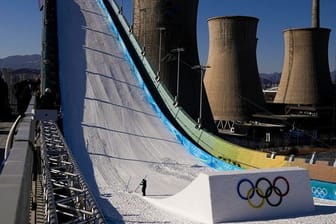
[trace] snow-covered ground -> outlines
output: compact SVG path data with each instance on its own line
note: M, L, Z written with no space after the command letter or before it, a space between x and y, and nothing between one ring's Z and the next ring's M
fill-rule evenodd
M112 223L196 223L185 218L170 214L154 206L140 195L139 183L145 176L148 181L147 193L149 198L159 198L171 196L183 189L201 172L208 172L213 171L197 159L190 155L166 128L147 100L143 92L133 74L132 68L126 59L121 47L111 30L106 17L95 0L57 0L58 10L58 21L60 76L65 137L69 146L72 150L88 183L107 219ZM250 223L336 223L336 203L318 200L316 204L316 212L310 216L304 217L293 217L289 219L258 222Z

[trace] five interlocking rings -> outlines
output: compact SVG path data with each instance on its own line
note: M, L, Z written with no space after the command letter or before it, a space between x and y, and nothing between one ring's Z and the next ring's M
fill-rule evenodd
M326 188L320 187L314 187L313 185L312 190L313 196L316 197L324 199L328 198L328 190Z
M264 177L258 179L255 184L250 180L245 178L239 181L237 188L237 192L240 198L247 200L250 206L254 208L260 208L264 205L265 201L271 206L276 207L280 205L284 196L286 196L289 192L289 183L287 179L281 176L277 176L272 182L268 179ZM246 192L242 192L241 186L244 182L250 185L250 188ZM260 198L260 202L258 203L251 199L257 194ZM281 183L282 181L284 184L284 189L280 189ZM277 197L277 200L273 199Z

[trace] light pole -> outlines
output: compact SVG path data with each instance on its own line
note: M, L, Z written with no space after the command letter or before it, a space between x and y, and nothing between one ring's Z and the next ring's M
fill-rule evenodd
M121 0L121 5L119 9L119 13L122 14L123 12L123 0Z
M172 49L171 51L172 53L176 53L176 51L178 56L177 63L177 78L176 95L174 101L174 106L177 107L179 103L179 84L180 68L180 53L184 51L184 48L175 48L177 49Z
M206 65L196 65L192 67L192 69L199 70L200 70L201 79L200 80L200 93L199 112L199 116L197 122L197 128L201 129L202 127L202 110L203 94L203 79L204 73L207 68L210 68L210 66Z
M141 15L142 19L141 18L142 22L142 23L144 27L144 34L143 49L141 53L143 54L141 55L145 55L146 49L146 17L145 19L146 13L146 8L142 8L141 10L140 8L140 13L142 16Z
M155 78L157 82L158 81L160 80L161 64L161 55L162 49L161 51L162 45L162 31L164 31L167 29L164 27L158 27L159 33L159 48L158 69L158 70Z

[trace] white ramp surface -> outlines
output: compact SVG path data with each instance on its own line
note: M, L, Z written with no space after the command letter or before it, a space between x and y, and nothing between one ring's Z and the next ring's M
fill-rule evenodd
M148 197L162 197L171 196L185 187L203 171L210 170L198 160L192 157L166 128L147 101L143 92L134 76L122 50L111 31L106 18L95 0L62 0L57 2L58 6L58 13L60 76L62 100L62 109L64 113L64 132L66 139L95 195L102 198L98 201L110 221L122 220L126 222L153 223L164 220L173 223L182 223L187 221L164 214L153 207L140 196L140 187L136 194L130 193L135 190L144 176L148 182L147 193Z

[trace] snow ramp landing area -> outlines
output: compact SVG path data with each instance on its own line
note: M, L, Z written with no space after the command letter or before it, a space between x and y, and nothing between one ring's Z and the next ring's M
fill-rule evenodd
M283 168L278 169L254 170L219 172L208 174L201 174L187 187L180 192L173 196L165 199L154 199L148 198L147 200L154 204L173 213L198 221L205 223L215 223L245 221L286 218L294 216L311 214L315 209L313 199L310 190L309 176L307 170L299 168Z

